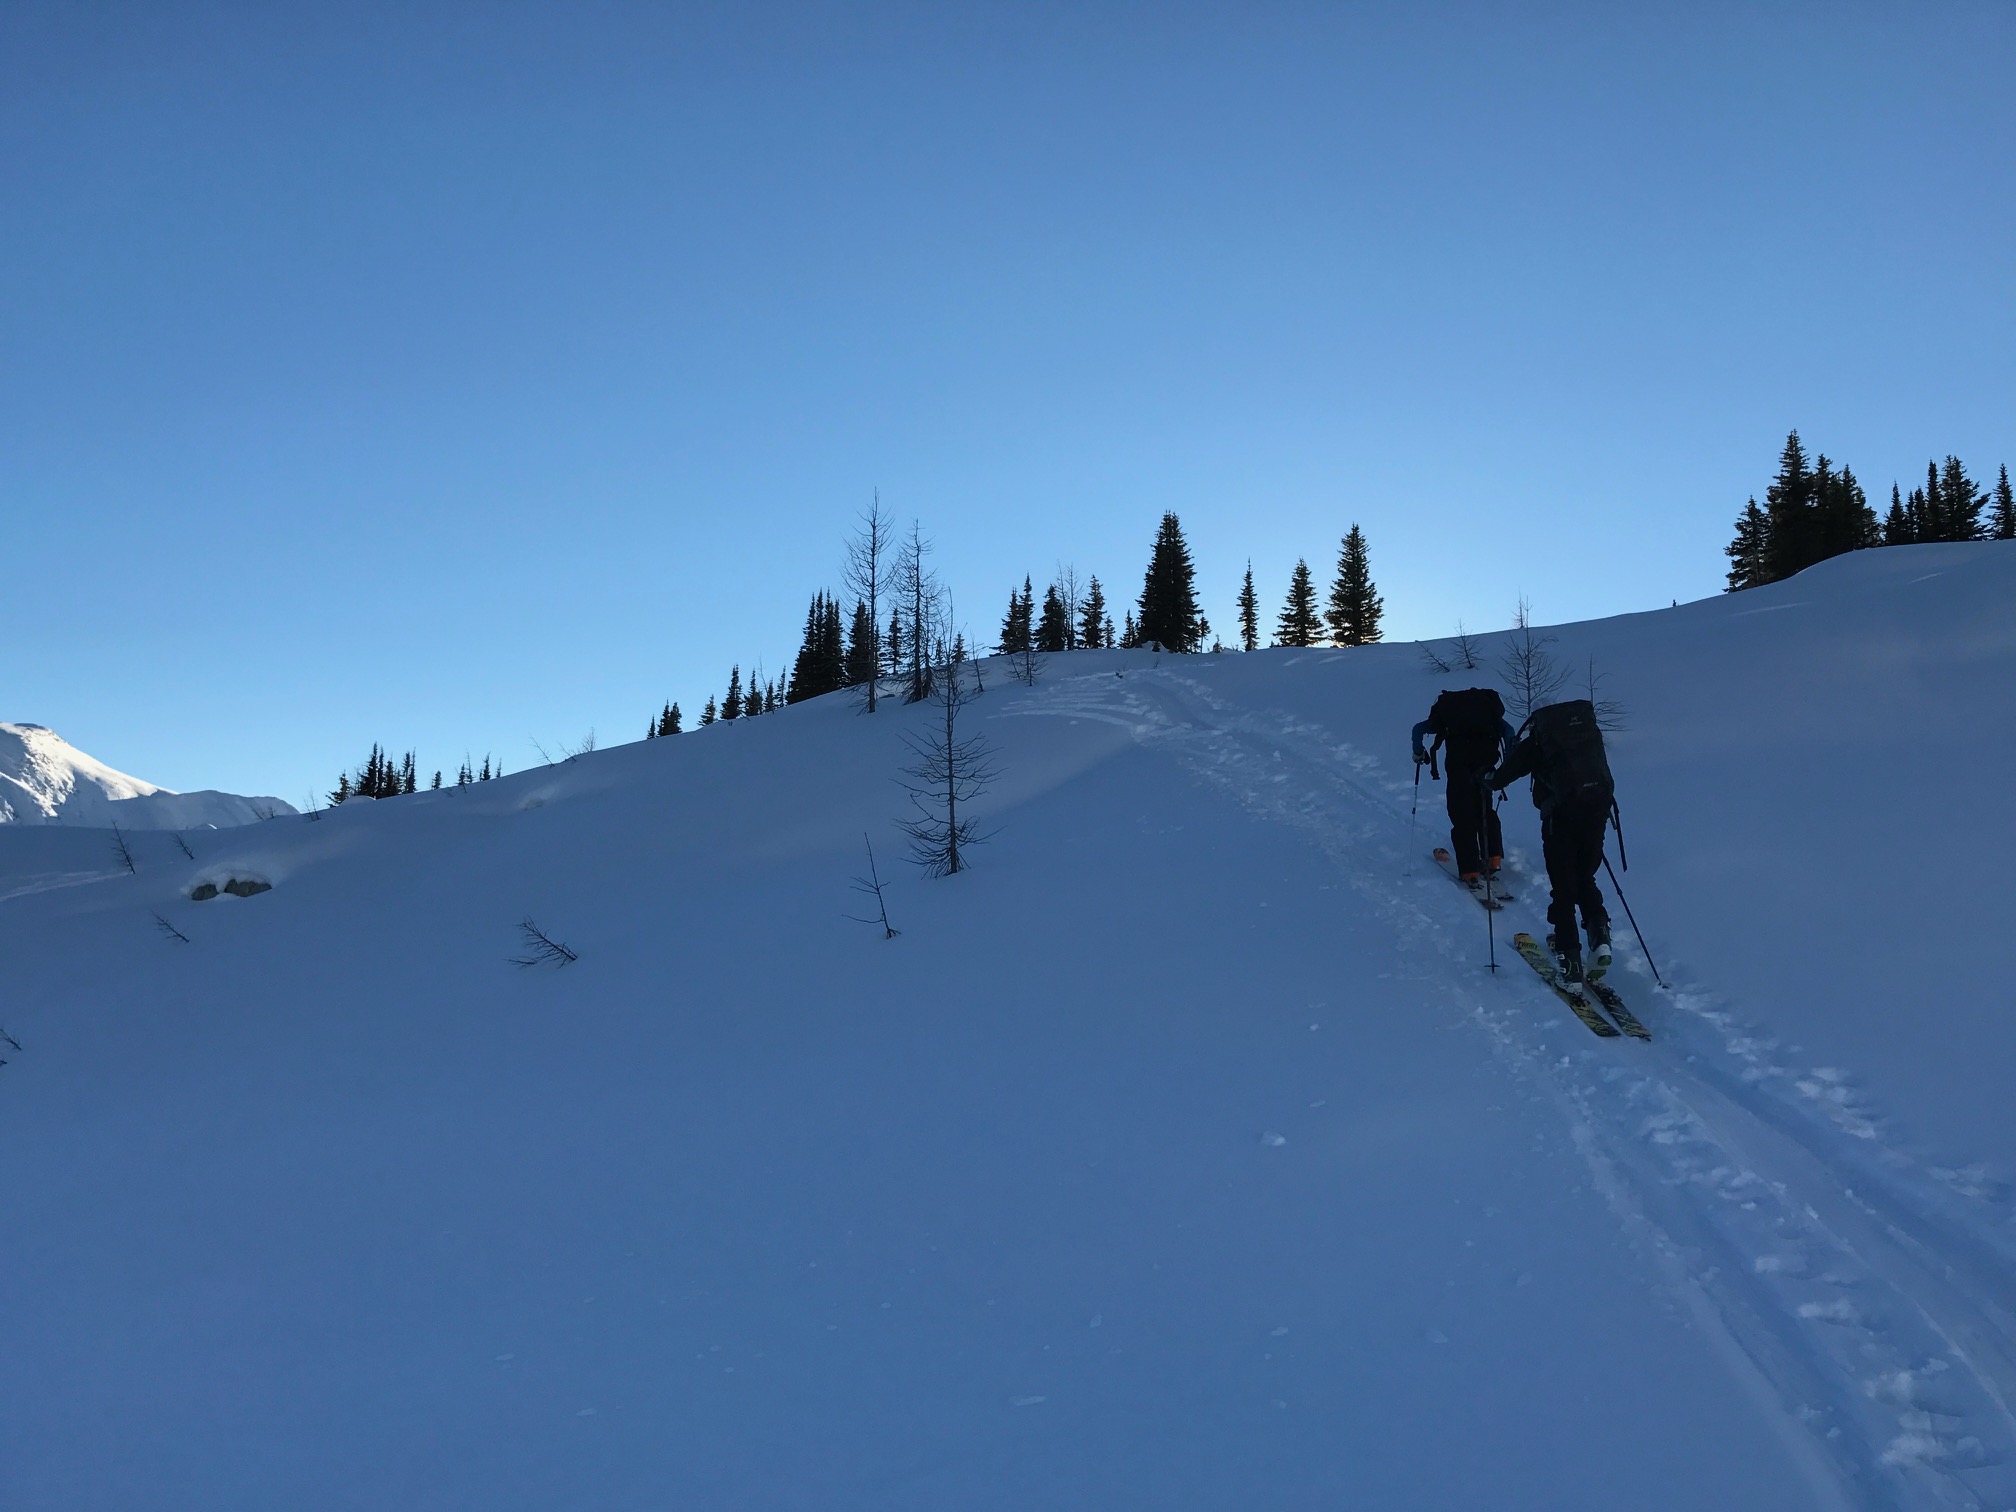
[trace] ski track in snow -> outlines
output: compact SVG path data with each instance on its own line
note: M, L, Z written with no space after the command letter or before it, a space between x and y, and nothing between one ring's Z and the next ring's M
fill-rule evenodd
M2008 1192L1979 1173L1929 1165L1886 1141L1883 1124L1840 1069L1789 1065L1775 1039L1742 1021L1713 989L1672 973L1672 989L1658 993L1631 943L1619 941L1627 999L1656 1035L1654 1043L1596 1039L1501 945L1501 982L1465 982L1476 963L1476 907L1424 871L1409 885L1409 786L1386 775L1383 764L1304 719L1229 704L1199 679L1163 667L1151 672L1061 679L1007 714L1093 720L1124 727L1260 817L1299 830L1324 852L1419 965L1419 984L1477 1023L1511 1071L1560 1110L1596 1187L1662 1278L1675 1303L1720 1349L1740 1381L1775 1417L1822 1505L1847 1508L2016 1510L2016 1230ZM1544 934L1544 879L1527 874L1503 926ZM1433 822L1413 834L1425 859Z

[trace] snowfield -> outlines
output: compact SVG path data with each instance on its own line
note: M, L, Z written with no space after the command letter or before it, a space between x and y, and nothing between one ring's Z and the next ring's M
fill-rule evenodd
M1861 552L1752 593L1549 631L1562 666L1594 666L1630 726L1611 742L1632 866L1623 881L1670 991L1657 990L1619 909L1617 984L1655 1038L1597 1040L1509 951L1511 929L1544 933L1536 819L1521 787L1504 810L1516 888L1487 971L1486 915L1426 859L1447 830L1431 783L1412 824L1408 729L1445 685L1413 646L1178 658L1112 651L1054 656L1030 689L993 664L969 718L999 759L973 871L928 881L903 860L896 775L928 708L862 715L842 696L475 785L190 837L132 836L138 875L114 863L103 830L0 828L0 950L7 965L0 1143L10 1154L0 1238L0 1502L11 1510L226 1509L1700 1509L2016 1508L2016 1044L2007 755L2016 742L2016 547L1987 543ZM899 938L851 920L871 835ZM562 967L513 968L528 916L580 957Z
M231 827L298 812L293 806L273 797L246 797L214 791L176 793L115 770L74 748L52 729L36 724L0 723L0 825L65 823L82 826L175 830Z

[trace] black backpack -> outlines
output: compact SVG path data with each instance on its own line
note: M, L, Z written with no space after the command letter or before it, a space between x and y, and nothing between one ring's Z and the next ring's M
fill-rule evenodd
M1448 747L1451 758L1464 765L1477 765L1491 760L1495 754L1504 716L1504 706L1498 691L1488 688L1441 691L1429 712L1428 723L1438 740Z
M1539 745L1541 759L1536 773L1550 793L1553 806L1571 804L1610 807L1614 800L1614 784L1593 704L1585 699L1549 705L1534 711L1527 722L1527 732Z

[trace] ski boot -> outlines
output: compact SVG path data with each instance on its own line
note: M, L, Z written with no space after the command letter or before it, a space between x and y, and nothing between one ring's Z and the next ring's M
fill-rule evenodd
M1610 968L1613 958L1609 927L1605 925L1589 931L1590 956L1587 977L1592 981L1600 981Z
M1546 940L1547 949L1554 954L1562 981L1572 990L1579 990L1585 979L1582 958L1572 934L1567 938L1565 950L1555 934L1550 933Z

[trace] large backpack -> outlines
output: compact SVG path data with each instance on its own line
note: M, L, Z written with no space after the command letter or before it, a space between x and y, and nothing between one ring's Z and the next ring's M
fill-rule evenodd
M1527 731L1538 744L1542 758L1536 772L1554 800L1550 807L1574 803L1608 808L1614 801L1614 785L1593 703L1585 699L1549 705L1534 711L1527 722Z
M1504 714L1504 705L1498 692L1488 687L1441 692L1429 712L1428 721L1431 730L1447 748L1452 762L1462 766L1476 766L1490 762L1496 755Z

